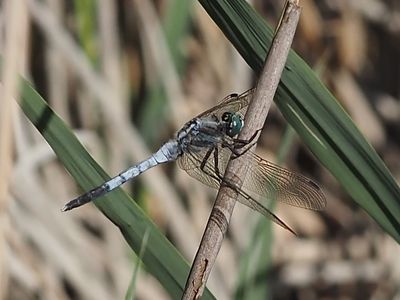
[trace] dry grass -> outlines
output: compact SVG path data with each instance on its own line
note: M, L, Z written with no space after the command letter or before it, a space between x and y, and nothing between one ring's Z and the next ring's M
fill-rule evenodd
M34 82L38 91L76 132L81 141L111 175L146 156L165 140L188 119L212 105L228 93L243 91L253 85L250 71L197 3L191 8L189 28L171 49L161 27L167 14L168 1L138 1L94 1L96 9L78 12L74 2L57 0L49 1L27 0L27 15L19 8L16 15L8 13L8 8L24 2L6 0L0 3L0 52L2 56L0 127L0 274L4 299L118 299L124 298L135 263L119 232L90 205L68 214L61 214L58 208L80 192L41 137L14 106L16 72L23 73ZM366 214L350 204L346 195L331 176L319 166L303 146L296 142L286 163L290 168L318 178L327 193L328 205L326 212L319 214L283 206L278 208L278 214L306 238L298 239L277 228L272 246L274 266L272 276L274 299L313 298L389 299L398 296L399 269L398 247ZM400 178L399 148L399 60L400 6L394 2L379 0L340 2L303 0L303 15L294 47L310 64L317 66L322 78L336 94L366 136L381 155L394 175ZM134 183L125 186L187 259L192 261L208 216L214 193L193 180L173 164L151 170ZM219 299L230 299L236 284L239 258L250 239L249 231L255 222L257 214L237 205L229 235L224 243L208 285ZM272 161L286 123L277 110L272 110L258 150ZM164 289L142 270L135 285L137 299L169 299ZM267 7L256 1L255 6L275 23L281 1L269 1ZM92 32L82 25L83 20L92 22Z

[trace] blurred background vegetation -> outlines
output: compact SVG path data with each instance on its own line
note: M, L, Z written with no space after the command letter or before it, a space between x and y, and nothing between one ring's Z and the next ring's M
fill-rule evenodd
M0 1L0 53L4 59L10 59L60 117L69 125L94 158L111 176L143 158L169 138L190 118L213 105L229 93L242 92L255 84L254 74L197 2L177 0L140 1L48 0L12 1ZM394 299L399 297L400 264L398 244L352 201L336 180L323 168L289 128L276 106L270 112L257 149L260 155L316 179L323 187L328 199L327 209L320 214L290 207L277 206L277 214L301 235L299 239L280 228L261 222L258 214L240 205L235 208L230 228L207 286L218 299ZM0 165L1 232L0 243L1 280L0 297L5 299L124 299L130 284L135 299L170 299L169 295L158 281L143 268L116 228L90 204L68 214L61 214L59 208L81 191L57 159L52 150L15 105L11 107L9 131L0 131L3 136L1 148L11 150L8 165ZM300 1L303 9L293 48L317 72L385 162L398 182L400 175L400 107L399 103L400 91L400 4L395 0L321 1ZM187 261L192 262L216 194L189 177L173 163L150 171L124 187L140 205ZM251 3L272 27L278 21L284 1L255 1ZM15 49L7 52L6 35L14 27ZM7 194L2 193L5 182L9 186ZM134 139L125 139L127 130ZM5 132L12 132L7 142ZM7 82L4 71L2 82Z

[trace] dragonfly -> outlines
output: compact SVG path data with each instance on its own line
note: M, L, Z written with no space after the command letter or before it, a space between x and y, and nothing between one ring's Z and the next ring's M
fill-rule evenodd
M296 234L288 225L271 211L266 204L276 201L310 210L323 210L326 205L326 199L319 185L309 178L274 164L258 156L253 150L255 133L249 140L244 141L237 138L244 125L244 116L255 89L251 89L241 94L232 94L224 98L220 103L190 120L176 133L175 137L169 140L147 159L131 167L109 180L65 204L61 211L68 211L90 202L95 199L104 195L155 166L172 161L177 161L178 165L192 177L213 188L218 188L224 184L235 190L238 195L238 201L263 215L277 224L295 234ZM239 157L246 153L246 159L247 174L241 185L229 182L223 177L229 160Z

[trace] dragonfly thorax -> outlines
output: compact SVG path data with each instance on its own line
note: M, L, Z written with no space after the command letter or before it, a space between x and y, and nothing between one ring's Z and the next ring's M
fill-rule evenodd
M178 132L176 137L180 147L183 152L198 152L204 149L208 149L213 148L218 144L225 140L226 136L228 136L227 131L229 127L227 123L219 119L214 115L211 116L201 118L195 118L190 121L184 125L182 129Z
M201 120L197 118L195 118L188 122L178 131L176 136L178 143L181 148L184 152L187 148L193 141L199 133L199 129L201 128Z
M226 130L226 134L231 137L233 137L240 133L240 132L244 125L244 121L241 115L240 115L236 113L226 112L221 116L221 121L224 122Z
M225 141L227 137L232 138L238 134L242 128L244 124L242 117L238 113L226 112L219 118L215 115L211 115L207 117L193 119L184 125L182 129L177 134L177 140L180 147L184 152L190 151L197 152L203 149L209 149L214 147L218 144Z

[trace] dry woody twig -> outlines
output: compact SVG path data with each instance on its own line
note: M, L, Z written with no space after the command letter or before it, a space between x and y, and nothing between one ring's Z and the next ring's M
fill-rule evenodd
M284 9L281 20L276 31L275 37L266 59L265 64L257 85L256 91L247 111L245 118L246 122L238 138L242 140L248 140L258 130L263 127L282 73L292 42L298 22L301 10L296 1L288 1ZM201 297L209 275L213 266L219 251L231 217L238 195L236 191L226 185L222 185L219 191L200 245L192 266L186 285L182 299L197 299ZM229 182L231 182L240 187L242 182L241 180L246 174L246 154L238 159L231 160L228 165L224 178Z

